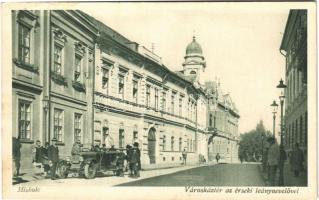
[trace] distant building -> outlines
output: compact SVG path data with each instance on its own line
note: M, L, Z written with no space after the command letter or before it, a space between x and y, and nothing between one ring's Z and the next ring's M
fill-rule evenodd
M285 127L284 138L285 148L289 151L291 150L295 143L298 143L307 156L308 131L307 130L308 119L307 108L307 10L290 10L284 34L280 48L281 53L286 57L285 77L287 86L285 93L286 98L285 101Z
M237 109L229 94L224 94L221 88L219 81L210 81L205 83L207 91L208 97L208 123L207 125L210 135L213 134L209 140L208 145L208 156L209 160L214 160L217 153L220 155L222 160L226 162L238 162L238 144L239 140L238 131L238 120L240 117Z

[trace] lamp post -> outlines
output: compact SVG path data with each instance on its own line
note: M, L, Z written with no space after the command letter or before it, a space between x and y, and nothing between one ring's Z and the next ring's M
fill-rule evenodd
M284 131L283 122L283 109L285 96L284 95L284 91L287 86L284 84L282 78L279 83L279 85L277 85L277 89L278 87L281 91L281 95L279 96L281 109L281 114L280 133L280 152L279 169L279 181L278 185L281 186L285 185L284 184L284 158L285 160L284 155L283 138Z
M270 106L274 107L273 108L273 113L272 111L273 115L273 136L275 139L275 125L276 115L278 107L278 105L275 100L274 100L272 104Z

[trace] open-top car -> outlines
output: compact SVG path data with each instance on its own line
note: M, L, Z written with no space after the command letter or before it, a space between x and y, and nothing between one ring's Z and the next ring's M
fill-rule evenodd
M93 150L81 151L79 155L74 155L70 157L65 160L61 160L58 164L57 169L57 173L60 178L65 178L71 173L75 173L80 176L84 175L85 178L90 179L95 178L97 172L103 173L107 171L113 171L114 175L120 176L124 176L124 163L125 155L123 151L114 149L113 150L109 149L101 149L97 150Z

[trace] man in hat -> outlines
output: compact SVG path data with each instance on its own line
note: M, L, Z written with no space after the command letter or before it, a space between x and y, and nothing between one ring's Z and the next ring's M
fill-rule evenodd
M49 147L48 152L48 160L49 158L51 168L50 169L51 175L51 179L54 180L56 179L56 170L57 164L59 160L59 150L57 146L56 145L56 141L57 143L56 139L52 139L52 145Z
M133 144L132 153L130 162L131 162L134 174L134 177L139 177L140 175L139 171L140 171L141 166L140 165L140 151L138 147L138 143L137 142Z
M278 165L279 161L280 152L279 150L279 146L278 146L274 137L270 137L272 138L268 138L267 141L269 143L268 156L267 155L268 161L267 159L268 165L269 175L268 179L270 183L271 186L275 186L275 178Z

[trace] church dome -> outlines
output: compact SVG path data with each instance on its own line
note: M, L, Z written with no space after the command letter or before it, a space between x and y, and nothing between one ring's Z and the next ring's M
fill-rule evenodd
M194 35L193 37L193 41L189 44L187 46L186 51L186 55L193 54L198 54L202 55L202 49L199 43L196 42L195 37Z

